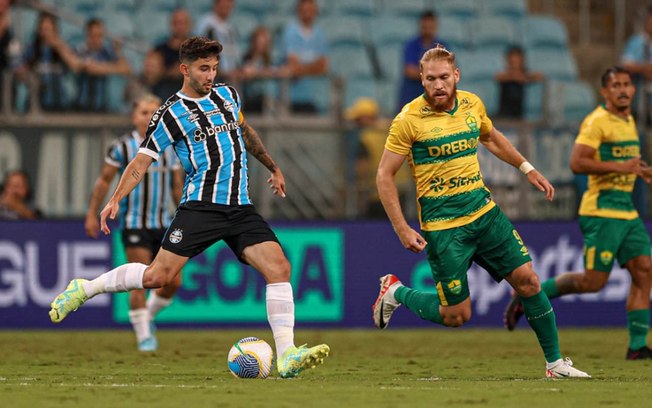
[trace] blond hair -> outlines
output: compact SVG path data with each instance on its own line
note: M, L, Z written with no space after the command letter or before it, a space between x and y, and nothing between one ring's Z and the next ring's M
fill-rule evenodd
M447 61L455 67L455 52L450 51L440 44L437 44L435 47L430 49L425 52L420 61L420 70L423 70L423 66L426 62L430 61L434 61L443 60Z
M150 93L145 92L140 95L136 98L134 100L132 106L133 109L135 109L142 103L150 103L155 104L160 106L162 104L162 100L157 96Z

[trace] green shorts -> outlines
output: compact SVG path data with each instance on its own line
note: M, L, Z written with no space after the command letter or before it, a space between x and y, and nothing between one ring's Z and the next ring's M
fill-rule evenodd
M473 261L488 271L496 282L501 281L505 276L520 266L531 261L528 251L518 233L499 207L497 206L470 224L459 227L436 231L421 231L428 244L426 248L429 262L442 306L457 305L470 296L468 284L467 272Z
M640 218L631 220L586 216L580 216L579 223L584 239L584 265L586 269L600 271L609 273L612 269L616 257L621 267L628 261L638 256L650 256L651 250L650 237L644 224Z

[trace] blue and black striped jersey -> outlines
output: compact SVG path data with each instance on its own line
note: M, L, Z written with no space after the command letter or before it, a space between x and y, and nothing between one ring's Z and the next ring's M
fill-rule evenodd
M141 181L128 196L123 199L120 204L120 217L123 228L134 229L154 229L167 228L171 221L170 205L172 198L172 192L173 178L172 171L181 167L179 161L173 152L169 151L162 155L160 160L151 165ZM121 176L130 161L135 157L144 138L134 129L131 133L126 134L115 140L109 149L104 161L110 165L118 168Z
M244 121L239 96L233 87L223 84L217 84L206 96L199 98L190 98L179 92L168 99L154 114L148 128L146 138L139 151L157 160L166 147L173 146L186 172L182 203L189 201L202 201L225 205L242 205L251 204L248 188L247 156L240 126Z

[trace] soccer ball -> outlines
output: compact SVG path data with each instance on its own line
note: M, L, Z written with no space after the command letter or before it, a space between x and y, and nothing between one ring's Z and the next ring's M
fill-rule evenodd
M246 337L236 342L229 351L228 358L228 367L232 374L239 378L256 378L265 379L270 373L272 368L273 358L273 351L269 344L263 340L255 337Z

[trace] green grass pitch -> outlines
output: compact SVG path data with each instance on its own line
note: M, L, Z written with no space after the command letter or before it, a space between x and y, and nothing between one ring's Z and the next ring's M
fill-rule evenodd
M271 332L263 329L235 330L159 330L159 352L143 355L135 350L135 341L130 331L72 331L61 329L46 331L0 331L0 341L3 351L0 361L0 407L129 407L146 406L183 408L206 407L481 407L519 408L550 407L652 407L652 360L631 362L624 359L627 338L626 329L565 329L560 332L562 353L571 357L577 367L590 373L594 378L590 380L549 380L544 378L544 362L533 333L525 328L512 333L501 330L473 329L440 329L400 330L391 328L385 331L365 330L297 330L296 344L325 342L331 346L331 355L322 367L302 373L299 379L283 380L275 372L267 380L244 380L234 378L227 369L226 356L232 343L239 338L252 335L272 342Z

